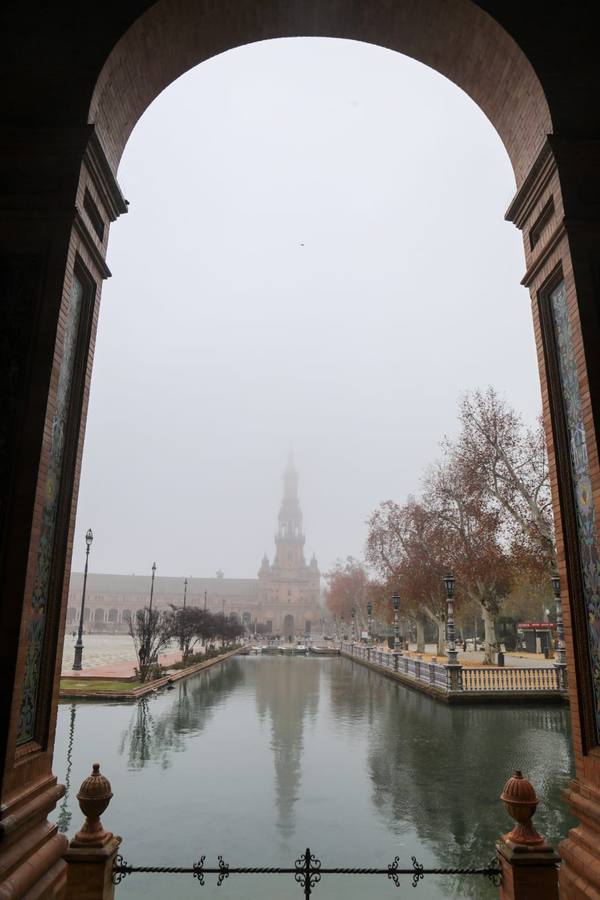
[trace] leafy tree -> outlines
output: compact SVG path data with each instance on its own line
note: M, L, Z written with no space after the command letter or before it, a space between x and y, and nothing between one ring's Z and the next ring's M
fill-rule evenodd
M440 527L438 516L431 512L422 504L411 498L403 507L390 500L381 504L370 518L366 554L367 560L388 585L386 592L386 607L389 606L389 592L401 583L401 615L411 617L417 625L417 645L419 650L424 650L424 623L429 619L437 628L437 653L442 654L445 642L446 602L443 590L442 578L449 564L449 553L446 530Z
M169 618L171 637L177 640L184 660L190 656L194 647L204 639L207 630L208 620L211 614L207 611L198 607L189 606L181 607L171 604L171 610Z
M366 625L367 619L366 605L370 597L371 584L365 568L362 563L350 556L343 562L338 560L332 570L324 575L328 584L326 591L326 604L331 614L341 620L351 622L353 609L356 614L356 627L360 628Z
M509 591L512 574L512 560L502 540L502 516L498 507L487 503L481 482L448 445L443 459L431 469L425 481L424 502L431 516L437 519L438 525L445 533L445 543L448 549L447 560L454 570L460 592L479 605L484 623L484 661L491 664L498 647L495 630L495 621L499 614L502 603Z

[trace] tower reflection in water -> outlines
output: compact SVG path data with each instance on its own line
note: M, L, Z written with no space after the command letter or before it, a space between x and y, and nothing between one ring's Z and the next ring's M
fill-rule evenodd
M447 707L344 658L262 657L234 658L133 705L122 702L62 704L59 713L56 772L69 789L56 815L61 831L72 831L81 818L74 795L91 762L100 760L116 793L105 819L108 827L125 837L127 858L139 864L189 865L202 854L214 861L221 852L231 865L290 865L307 845L329 866L386 866L396 855L409 864L412 854L425 865L462 866L487 863L497 838L510 824L498 799L503 783L514 768L521 768L533 782L542 800L535 819L540 831L555 845L572 824L559 794L572 772L567 710L557 707ZM463 896L485 900L497 896L497 889L483 879L432 879L418 888L424 900ZM279 900L296 896L297 885L258 878L227 882L235 900ZM126 880L118 889L124 900L163 900L163 879L140 876ZM318 889L324 900L364 900L364 879L325 879ZM369 895L389 899L399 894L385 879L368 887ZM177 882L177 899L197 896L197 885Z
M304 658L284 657L273 659L261 659L255 667L256 677L256 707L261 720L269 714L271 731L271 747L274 758L277 828L284 839L290 838L295 832L294 806L300 797L305 723L307 719L315 719L318 711L321 668L318 661Z

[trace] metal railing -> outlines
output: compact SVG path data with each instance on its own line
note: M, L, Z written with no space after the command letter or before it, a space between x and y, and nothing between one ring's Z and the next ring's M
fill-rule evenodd
M491 880L498 887L500 883L500 870L496 856L486 865L478 867L428 868L420 864L413 855L411 867L401 868L399 864L399 857L395 857L392 863L383 868L371 867L324 867L319 859L307 848L305 852L295 860L293 867L275 867L271 866L243 867L230 866L219 854L217 867L206 866L204 855L190 867L156 866L130 866L119 854L113 867L112 878L113 884L117 885L127 876L137 873L161 875L188 874L197 879L200 886L204 886L206 875L217 875L217 888L231 876L270 875L293 875L296 882L302 889L305 898L310 897L314 889L323 876L385 876L393 882L396 887L400 887L400 877L411 876L413 889L427 875L483 876Z

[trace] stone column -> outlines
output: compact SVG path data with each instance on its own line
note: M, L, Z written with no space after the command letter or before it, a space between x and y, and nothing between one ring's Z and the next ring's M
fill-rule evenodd
M598 315L600 275L600 141L549 136L506 214L523 232L527 269L522 282L530 291L541 379L544 419L548 444L560 581L576 775L565 797L581 823L558 848L563 861L560 870L561 900L600 896L600 642L598 635L600 616L596 582L600 561L597 524L600 518L600 470L597 436L600 432L600 319Z
M65 839L46 818L64 792L51 770L61 660L56 648L63 644L74 517L101 280L109 274L104 261L109 221L126 208L91 126L73 128L6 129L3 136L3 161L11 171L0 228L0 289L3 301L3 323L8 329L0 356L0 379L4 414L0 423L0 442L4 448L0 465L0 557L4 560L0 572L0 821L0 897L5 898L63 897L66 882Z
M501 873L500 900L554 900L558 900L558 869L559 857L537 832L533 826L531 820L538 803L538 799L532 786L519 770L505 784L501 798L509 814L517 823L512 831L502 836L496 847Z

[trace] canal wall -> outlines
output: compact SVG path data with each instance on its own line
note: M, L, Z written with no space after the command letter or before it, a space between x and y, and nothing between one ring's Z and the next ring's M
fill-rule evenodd
M169 684L191 676L202 670L222 662L238 654L244 650L243 646L234 649L223 654L176 671L147 683L136 689L125 691L94 691L92 687L81 690L65 687L60 690L59 699L125 700L133 701L163 688ZM105 680L101 678L97 680Z
M395 681L412 690L425 694L438 701L448 704L520 704L553 704L568 705L568 696L565 690L501 690L487 689L479 691L461 690L449 690L433 683L412 677L402 672L352 652L341 646L340 655Z

